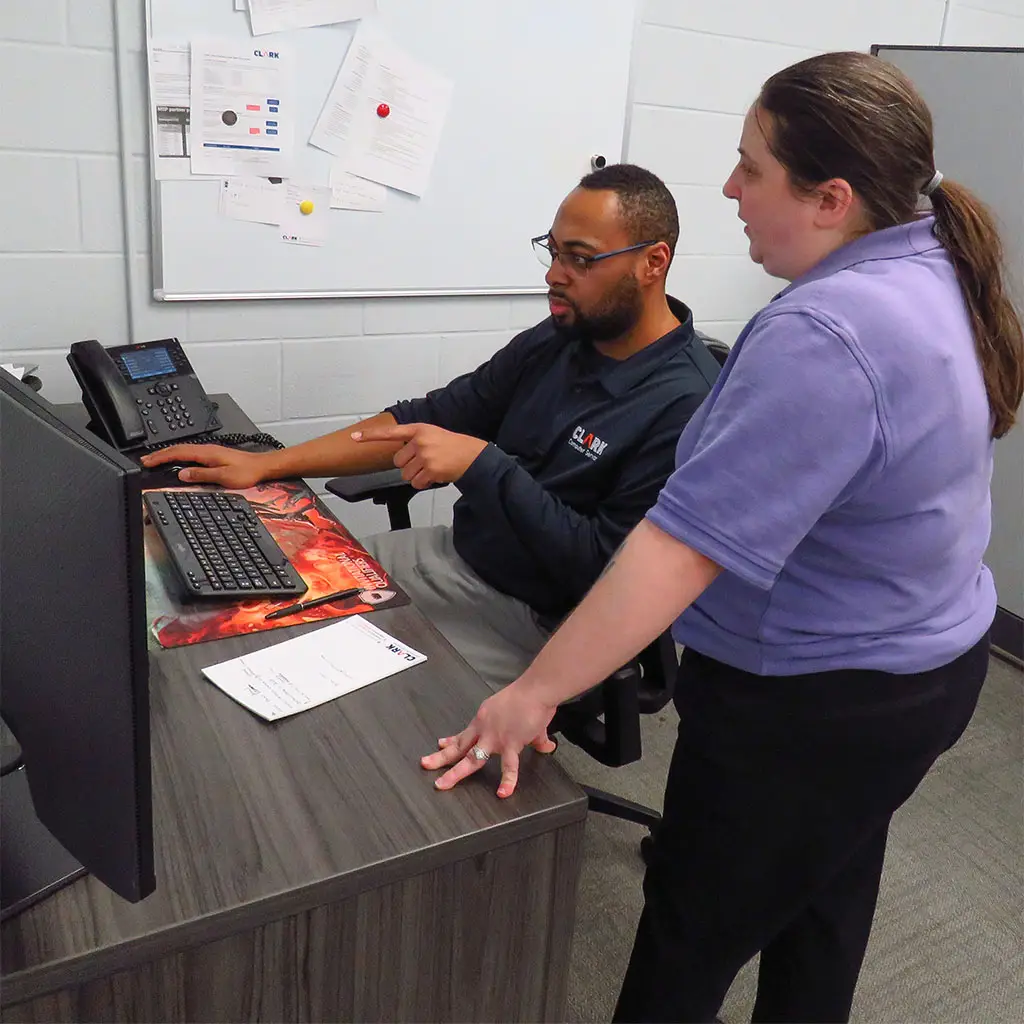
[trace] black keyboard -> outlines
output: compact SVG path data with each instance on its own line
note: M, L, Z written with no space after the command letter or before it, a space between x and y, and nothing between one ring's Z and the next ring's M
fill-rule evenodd
M181 594L185 599L276 597L303 594L308 588L246 500L238 495L217 491L156 490L144 493L145 506L168 551L181 583Z

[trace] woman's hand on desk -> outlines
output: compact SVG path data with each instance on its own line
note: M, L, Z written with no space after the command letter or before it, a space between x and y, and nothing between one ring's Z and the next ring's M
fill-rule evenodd
M163 464L180 463L199 463L199 466L189 466L181 470L178 478L184 483L215 483L230 488L241 489L252 486L266 478L262 453L246 452L220 445L199 445L183 444L172 446L144 456L140 460L145 468L154 468Z
M497 795L502 798L512 796L518 781L520 753L528 745L547 755L556 750L556 743L549 738L546 730L556 711L556 706L543 704L526 688L513 683L485 701L468 727L456 736L444 737L438 740L439 751L421 758L423 769L432 770L453 766L435 781L436 789L447 790L484 766L488 758L474 756L474 750L501 758L502 775Z

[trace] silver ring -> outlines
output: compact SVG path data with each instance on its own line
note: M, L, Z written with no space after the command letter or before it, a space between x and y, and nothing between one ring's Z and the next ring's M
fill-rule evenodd
M484 762L488 760L491 755L479 746L475 745L470 750L471 755L477 762Z

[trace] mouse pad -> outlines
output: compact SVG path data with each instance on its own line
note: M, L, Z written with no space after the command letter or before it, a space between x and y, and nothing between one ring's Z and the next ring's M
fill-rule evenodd
M151 635L150 647L172 648L252 632L370 612L380 607L391 608L410 603L407 596L301 480L262 483L247 489L227 489L247 499L309 589L302 596L291 596L287 603L297 603L356 586L362 593L267 622L264 615L286 603L281 599L180 601L174 573L161 538L149 521L144 527L147 613ZM159 489L202 490L207 488L185 486Z

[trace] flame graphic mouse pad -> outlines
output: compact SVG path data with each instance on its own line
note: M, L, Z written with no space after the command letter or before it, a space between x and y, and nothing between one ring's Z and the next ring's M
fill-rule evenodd
M267 483L232 491L247 499L309 589L299 597L290 595L288 603L307 601L342 590L359 587L359 594L301 611L277 620L265 621L265 614L284 605L283 599L255 598L251 600L206 600L191 603L179 601L163 543L152 524L145 525L147 613L153 638L159 647L170 648L247 633L340 617L408 604L409 599L382 568L322 504L305 483L297 480ZM174 490L198 490L204 488L183 486Z

